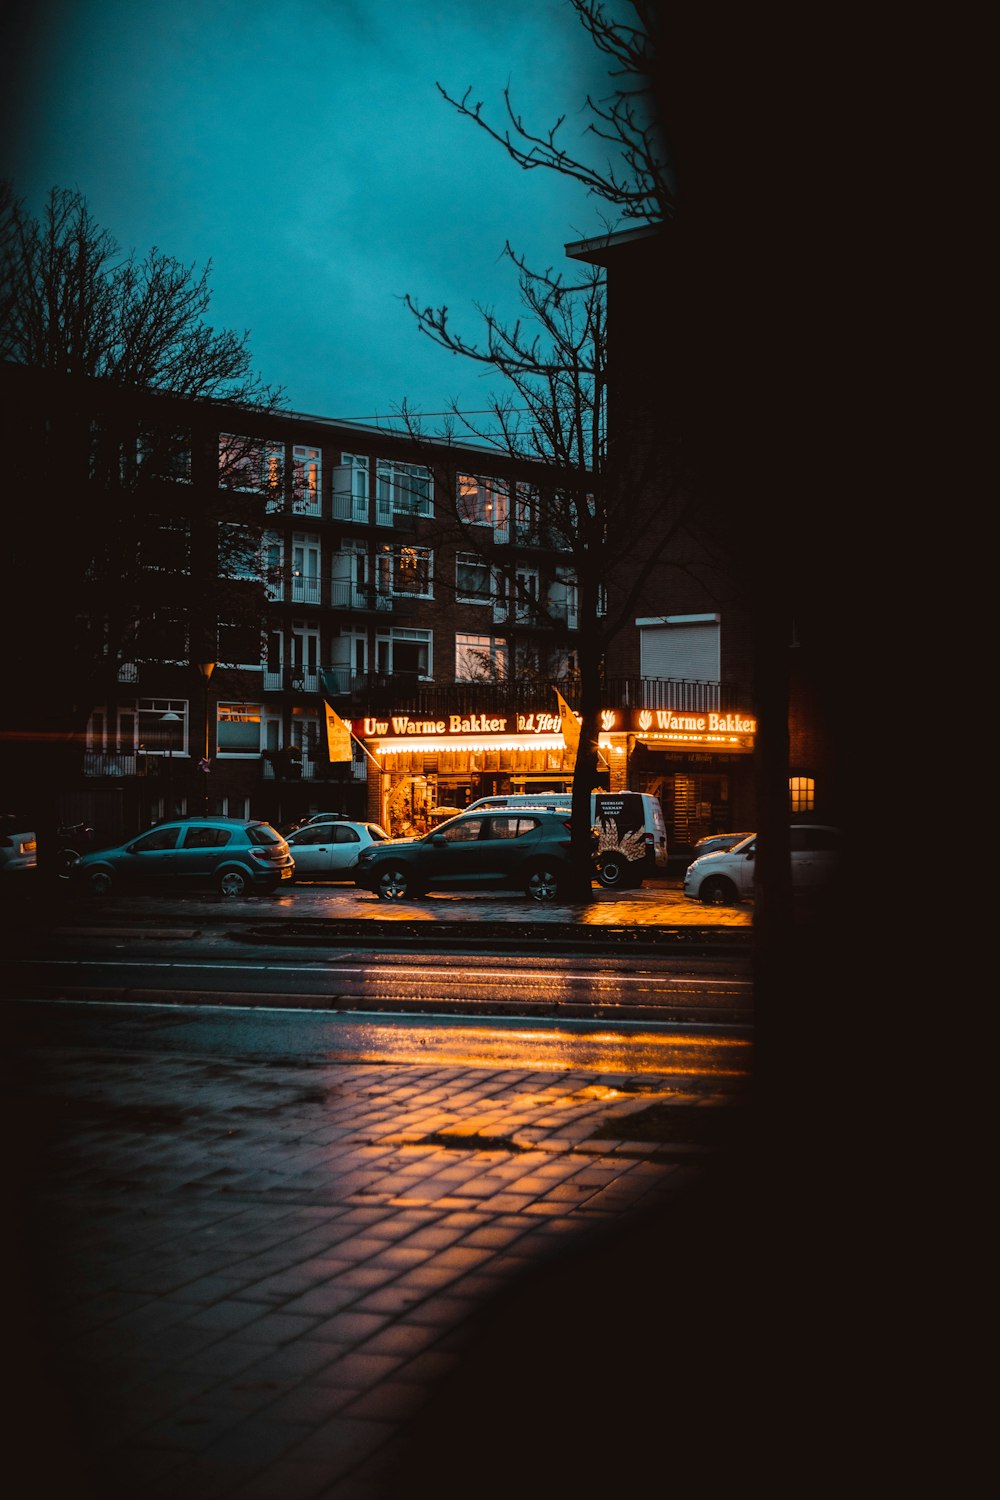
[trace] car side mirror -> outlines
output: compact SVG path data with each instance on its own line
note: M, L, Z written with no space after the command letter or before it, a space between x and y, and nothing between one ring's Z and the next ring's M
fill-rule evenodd
M747 851L745 858L749 861L753 861L755 856L755 851L752 849Z
M431 836L431 845L438 847L442 847L446 845L448 841L443 834L436 833Z

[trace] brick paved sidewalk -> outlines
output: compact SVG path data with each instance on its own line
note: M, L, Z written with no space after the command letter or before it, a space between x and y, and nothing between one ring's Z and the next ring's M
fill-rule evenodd
M628 1138L627 1115L659 1098L719 1106L727 1096L700 1081L431 1066L290 1066L155 1055L36 1050L25 1053L16 1104L24 1172L28 1259L12 1279L24 1337L9 1347L20 1374L21 1442L33 1449L33 1489L94 1497L154 1500L358 1500L394 1496L409 1453L428 1441L439 1492L489 1493L490 1462L477 1478L461 1472L440 1449L439 1395L461 1363L477 1318L499 1293L589 1242L589 1234L674 1198L705 1170L694 1147L663 1152ZM469 1412L444 1446L457 1456L476 1429ZM609 1117L622 1118L621 1139L594 1141L594 1129ZM598 1289L578 1326L596 1325ZM570 1342L550 1296L553 1335ZM594 1376L600 1386L610 1374L599 1357ZM490 1419L504 1429L512 1413L500 1410Z

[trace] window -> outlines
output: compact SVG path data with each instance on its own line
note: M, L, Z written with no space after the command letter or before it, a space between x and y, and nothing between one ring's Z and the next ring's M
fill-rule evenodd
M176 846L180 830L176 827L168 827L155 829L134 842L130 847L131 853L148 853L172 849Z
M464 842L478 840L484 824L487 820L483 817L465 819L441 830L442 835L447 842Z
M104 708L95 709L88 722L85 743L89 751L123 754L130 754L140 750L148 754L179 755L187 753L188 706L187 700L148 699L137 702L121 702L110 716Z
M508 651L507 642L503 639L487 635L456 634L455 681L485 681L504 680L507 675Z
M794 776L789 779L790 803L790 809L792 813L802 813L815 811L815 779L808 777Z
M369 517L369 459L365 456L342 452L340 464L335 471L333 489L333 514L335 519L351 520L367 524Z
M229 665L256 669L260 668L262 657L262 636L260 623L252 620L236 621L221 620L218 625L218 660Z
M298 533L294 533L292 539L292 602L320 603L320 540L318 536Z
M516 621L523 623L535 622L537 618L537 603L539 595L539 579L537 570L518 566L515 572L514 607Z
M425 630L396 628L378 636L376 642L376 671L381 674L412 674L425 679L430 678L432 671L432 632Z
M159 605L149 610L139 623L136 655L138 660L183 663L189 662L187 622L185 613L179 606Z
M210 827L189 827L185 832L182 848L187 849L218 848L224 847L230 843L232 836L232 831L226 828Z
M321 509L321 449L295 444L292 451L293 489L295 510L301 513L319 514Z
M520 543L537 543L540 538L540 502L537 490L533 487L522 482L517 482L514 488L514 539Z
M401 514L428 517L433 514L433 500L432 477L429 468L412 464L379 460L377 464L377 519L379 524L392 524L393 514Z
M489 604L492 594L490 566L485 560L473 554L459 552L456 556L456 597L460 602Z
M258 581L262 576L262 540L260 534L255 528L233 523L224 523L219 527L218 540L218 562L220 575L226 578Z
M221 434L219 441L219 483L221 488L267 494L269 509L281 509L284 481L284 445L259 438L232 434Z
M489 837L493 838L512 839L526 835L538 826L538 819L522 816L505 816L492 816Z
M217 743L219 755L246 756L259 754L261 746L261 704L219 703L217 721Z
M508 517L508 497L506 484L502 481L461 474L457 478L457 509L459 520L473 524L492 525L500 530L506 526Z
M432 597L432 554L429 549L403 545L392 548L383 546L379 559L379 580L381 591L403 596ZM388 574L389 590L384 587Z
M170 432L149 430L140 434L136 445L137 471L144 478L152 477L183 483L191 483L191 437L189 432Z
M171 518L151 517L139 545L139 563L145 570L181 574L190 572L190 527L187 521Z

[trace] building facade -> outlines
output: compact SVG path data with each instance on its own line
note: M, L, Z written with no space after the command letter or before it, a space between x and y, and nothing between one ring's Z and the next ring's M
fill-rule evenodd
M289 412L250 412L218 406L163 409L151 401L146 427L165 414L175 438L170 464L156 477L157 523L146 543L139 587L158 591L160 629L138 628L109 688L80 729L76 770L58 787L62 819L90 821L103 839L123 838L167 816L203 812L267 818L281 828L321 810L377 820L394 833L423 830L444 813L488 793L570 789L574 760L561 735L558 696L577 706L578 596L573 570L547 524L546 469L486 450ZM599 783L655 792L663 804L672 848L679 858L704 833L753 824L751 761L755 727L723 617L693 586L684 606L660 614L655 597L605 664ZM329 708L351 729L350 759L330 758ZM208 582L230 584L234 605L207 616Z

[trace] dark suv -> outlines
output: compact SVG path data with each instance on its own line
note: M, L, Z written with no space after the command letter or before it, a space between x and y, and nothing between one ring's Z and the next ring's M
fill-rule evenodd
M119 886L170 891L203 888L214 889L225 898L237 898L253 892L268 893L293 876L295 864L285 840L268 822L221 817L194 817L160 824L119 846L84 854L70 869L70 878L76 885L96 895L106 895Z
M555 901L569 869L570 821L567 813L539 809L508 811L481 810L458 815L421 838L389 840L362 850L352 871L355 885L373 891L383 900L405 900L432 890L520 889L537 901Z

